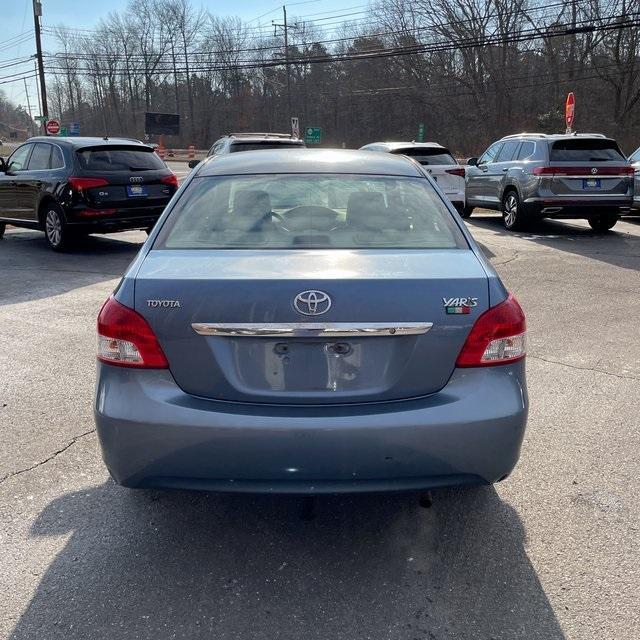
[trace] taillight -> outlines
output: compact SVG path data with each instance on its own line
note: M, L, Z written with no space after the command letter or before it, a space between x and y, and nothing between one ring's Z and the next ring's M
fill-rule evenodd
M109 364L127 367L148 368L168 368L168 363L160 345L150 326L144 318L135 311L119 303L111 296L104 304L99 314L97 323L98 337L98 360Z
M105 186L109 184L107 180L102 178L69 177L68 182L72 190L79 192L88 189Z
M177 189L179 185L178 184L178 179L176 175L172 173L171 175L166 176L162 177L161 182L164 184L175 187Z
M551 167L542 167L538 166L533 168L532 173L535 175L554 175L555 173L555 169Z
M533 175L544 175L551 176L555 175L562 176L587 176L597 178L601 176L616 177L624 177L634 175L634 171L633 167L613 167L567 166L555 167L551 166L543 167L538 166L532 169ZM594 173L593 169L597 170Z
M464 167L458 167L460 168L446 169L445 171L446 173L457 176L461 177L465 177L465 171Z
M457 359L456 366L461 367L474 367L499 365L517 361L525 357L526 320L522 309L516 299L510 293L508 299L483 313L476 321Z

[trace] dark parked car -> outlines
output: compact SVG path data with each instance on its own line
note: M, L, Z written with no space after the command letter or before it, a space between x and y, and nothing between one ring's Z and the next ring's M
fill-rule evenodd
M36 137L30 139L14 151L7 161L0 161L0 238L4 232L6 224L43 230L49 244L54 250L64 250L73 241L89 233L105 233L133 229L151 229L178 187L177 177L154 152L152 148L130 140L74 137Z
M207 157L239 152L256 150L279 149L286 149L290 148L295 149L306 148L303 139L295 138L291 134L261 132L249 133L231 133L219 139L212 145L207 154ZM200 160L193 160L189 162L189 167L193 168L199 164Z
M572 219L586 219L595 231L607 231L615 225L620 215L629 211L633 202L633 170L615 141L600 134L556 134L525 133L507 136L492 145L478 158L469 159L466 174L466 216L470 215L475 206L502 211L505 228L512 230L522 229L529 222L543 218Z
M404 156L362 151L304 150L247 152L204 161L189 177L154 229L137 258L98 316L98 374L95 414L104 459L115 481L129 487L175 487L229 491L322 493L422 489L450 485L494 483L507 477L517 462L525 428L528 404L525 377L525 317L516 300L509 294L452 207L421 165Z

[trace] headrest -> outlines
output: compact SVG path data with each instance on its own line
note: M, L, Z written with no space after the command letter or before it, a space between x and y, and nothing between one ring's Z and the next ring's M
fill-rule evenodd
M270 198L267 192L263 190L241 190L235 194L233 214L231 217L231 228L243 231L259 231L265 228L265 225L272 225L271 215L267 215L271 212L271 203Z
M378 230L387 225L387 213L383 193L370 191L351 193L348 199L346 221L348 226L366 230Z
M254 216L258 217L263 215L271 210L271 205L270 198L267 192L263 190L241 190L235 195L234 206L234 214L244 216Z

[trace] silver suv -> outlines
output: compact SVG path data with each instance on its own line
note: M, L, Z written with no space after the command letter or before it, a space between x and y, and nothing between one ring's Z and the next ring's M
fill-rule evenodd
M600 134L555 134L524 133L505 137L491 145L480 157L469 159L466 174L466 202L465 217L470 216L475 206L502 211L505 228L515 231L526 226L527 222L544 218L575 219L586 219L595 231L609 231L616 223L620 214L628 212L633 203L634 172L615 141Z
M259 132L249 133L231 133L219 139L212 145L207 154L207 157L227 154L244 151L293 148L298 149L306 147L305 143L302 139L296 138L289 134L279 133ZM190 168L197 166L201 162L198 160L193 160L188 163Z

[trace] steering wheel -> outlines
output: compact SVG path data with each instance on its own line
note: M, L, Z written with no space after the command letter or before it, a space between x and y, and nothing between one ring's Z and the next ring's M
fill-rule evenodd
M300 205L289 210L285 215L283 221L283 225L287 231L331 231L337 227L338 214L334 210L327 207L310 205Z

